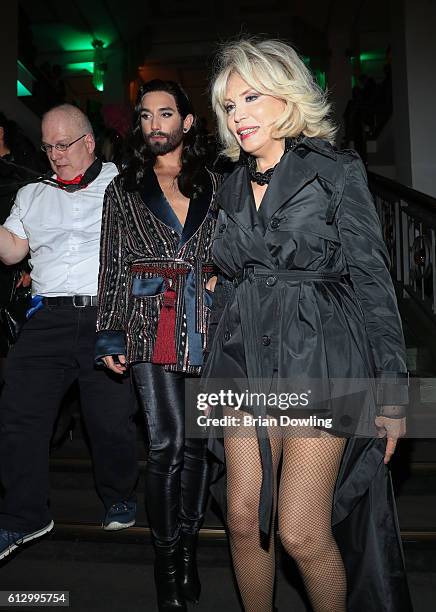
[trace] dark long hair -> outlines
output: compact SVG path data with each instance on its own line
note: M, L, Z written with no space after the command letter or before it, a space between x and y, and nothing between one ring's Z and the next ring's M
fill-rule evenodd
M147 147L142 133L141 120L142 97L148 93L159 91L165 92L173 96L179 113L183 120L191 113L194 117L194 121L189 131L184 135L181 159L181 170L177 178L179 189L184 196L191 198L195 194L201 192L201 175L204 168L206 155L205 136L201 131L198 120L188 96L179 84L170 80L153 79L143 84L139 89L133 115L132 128L128 141L123 172L127 189L136 190L142 183L145 175L147 166L154 165L156 158Z

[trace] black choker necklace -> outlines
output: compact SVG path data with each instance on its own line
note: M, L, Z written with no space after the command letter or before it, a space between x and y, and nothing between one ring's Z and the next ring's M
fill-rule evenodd
M250 176L250 180L262 186L269 183L278 164L262 173L257 170L257 163L255 157L242 151L241 150L241 155L243 163L246 163ZM285 138L285 147L284 154L291 150L295 149L303 137L299 136L295 138Z

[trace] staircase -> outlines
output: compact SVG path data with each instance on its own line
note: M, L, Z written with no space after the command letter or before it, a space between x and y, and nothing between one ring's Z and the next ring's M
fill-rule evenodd
M107 611L156 612L152 569L153 555L143 501L145 458L142 427L138 425L138 457L140 468L137 523L135 527L117 532L105 532L100 525L103 515L102 505L95 491L91 462L85 435L78 419L72 433L51 455L51 504L55 522L54 532L36 544L28 547L1 566L1 589L70 590L70 608L82 612ZM412 593L416 612L427 612L432 609L430 602L436 595L436 440L404 440L391 466L398 498L398 510ZM199 563L203 586L201 604L192 608L199 612L237 612L241 610L234 585L226 537L220 519L209 504L199 548ZM277 599L278 610L309 611L298 573L290 560L279 552Z
M0 566L1 589L70 590L70 608L84 612L104 611L155 612L155 606L152 564L153 556L148 525L144 509L145 433L140 419L138 419L138 458L140 470L137 523L135 527L117 532L105 532L101 527L104 511L95 489L90 456L86 436L81 424L77 395L73 390L67 398L59 420L50 461L51 481L51 505L56 527L51 534ZM436 439L402 439L391 466L397 499L399 519L413 598L416 612L432 611L436 593ZM200 604L194 608L198 612L231 612L241 610L234 585L226 536L220 518L209 502L199 548L199 563L203 586L203 594ZM436 376L436 361L432 355L432 346L436 346L429 330L419 322L410 300L400 300L408 349L409 366L415 375ZM277 603L279 610L309 611L299 575L291 561L279 552ZM74 426L69 425L72 414Z

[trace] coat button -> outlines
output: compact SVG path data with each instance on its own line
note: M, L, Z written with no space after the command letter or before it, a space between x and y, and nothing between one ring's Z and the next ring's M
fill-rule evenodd
M262 344L265 346L269 346L271 342L271 340L270 336L266 335L263 335L265 336L262 336Z
M280 224L280 219L276 218L273 218L270 223L270 226L272 230L274 230L278 228Z
M218 230L220 234L224 233L224 232L226 229L226 224L222 224L220 225Z
M278 279L274 276L269 276L266 280L266 285L270 287L274 286L276 284L277 280Z
M231 333L227 330L224 334L224 340L227 341L230 339L231 335Z

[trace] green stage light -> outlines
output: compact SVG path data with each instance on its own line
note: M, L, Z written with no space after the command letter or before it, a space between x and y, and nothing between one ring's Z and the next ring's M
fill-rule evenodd
M92 36L88 30L88 32L67 24L60 21L55 22L51 21L39 24L32 24L32 31L34 38L35 46L50 50L57 53L61 50L67 52L93 51ZM115 42L114 32L102 26L98 26L95 35L103 41L106 48Z
M381 61L385 59L386 57L386 53L382 51L373 51L371 52L364 52L360 53L360 60L361 62L372 61Z
M63 50L68 52L81 51L92 51L94 48L92 42L93 42L88 33L83 32L79 32L68 26L59 24L56 28L58 36L58 41ZM104 37L103 43L106 47L110 42L107 37Z
M60 43L64 51L68 52L87 51L92 51L92 46L88 34L79 35L75 33L71 35L66 35L60 39Z
M93 74L94 70L94 62L90 61L88 62L79 62L69 63L65 65L65 68L70 71L75 72L87 72L91 74Z
M351 56L349 61L353 62L357 61L359 58L360 62L376 61L381 61L386 60L386 53L381 51L375 51L371 52L363 52L358 55L360 56Z
M26 67L20 60L17 60L17 96L22 97L28 96L32 96L33 84L36 80L32 73Z
M31 96L32 94L18 79L17 82L17 96L20 97L24 97Z
M104 89L104 80L107 66L104 60L104 51L103 53L104 42L98 39L94 39L92 43L94 50L93 75L92 81L94 86L98 91L102 92Z

